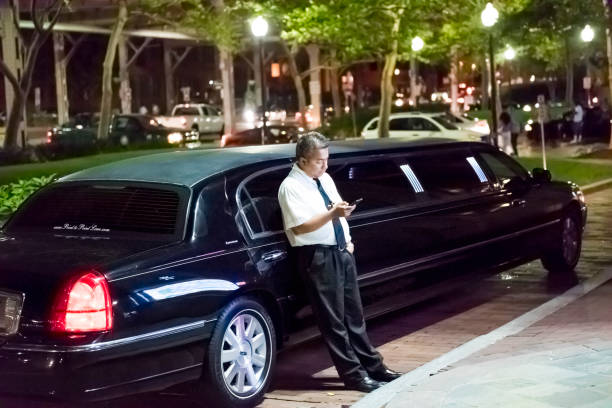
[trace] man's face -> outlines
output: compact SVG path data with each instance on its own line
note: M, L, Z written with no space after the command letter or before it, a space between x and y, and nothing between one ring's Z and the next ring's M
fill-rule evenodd
M329 149L327 148L323 148L319 149L315 149L308 158L299 158L299 164L300 168L310 177L314 178L318 178L324 174L328 167Z

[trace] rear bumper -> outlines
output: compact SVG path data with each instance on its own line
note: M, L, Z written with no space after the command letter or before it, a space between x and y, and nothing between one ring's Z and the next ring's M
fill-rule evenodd
M146 392L161 390L182 382L200 378L207 342L214 325L212 321L201 321L149 334L105 342L76 346L51 346L12 344L8 342L0 346L0 395L32 399L76 401L99 401Z

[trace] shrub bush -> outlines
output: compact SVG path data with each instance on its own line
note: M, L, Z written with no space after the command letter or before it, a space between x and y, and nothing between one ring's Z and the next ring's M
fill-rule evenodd
M47 176L35 177L30 179L22 180L12 183L0 186L0 219L8 218L29 196L40 188L48 184L55 178L55 174Z

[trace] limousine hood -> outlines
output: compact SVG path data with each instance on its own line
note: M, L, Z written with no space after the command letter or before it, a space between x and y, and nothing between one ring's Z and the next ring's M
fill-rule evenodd
M167 244L168 242L118 239L94 239L86 237L55 236L44 234L10 235L0 232L0 290L25 294L23 317L42 318L41 313L48 313L48 309L58 291L66 281L75 275L94 269L104 273L108 264L146 250Z

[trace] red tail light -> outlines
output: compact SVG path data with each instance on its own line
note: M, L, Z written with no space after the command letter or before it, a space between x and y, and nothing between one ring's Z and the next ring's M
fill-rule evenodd
M74 333L98 331L106 331L112 329L112 308L110 294L106 280L99 272L91 271L82 275L77 279L69 282L60 293L54 305L52 315L52 330L56 332Z
M48 130L46 133L46 143L50 143L52 142L52 138L53 134L51 130Z

